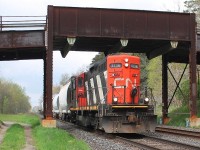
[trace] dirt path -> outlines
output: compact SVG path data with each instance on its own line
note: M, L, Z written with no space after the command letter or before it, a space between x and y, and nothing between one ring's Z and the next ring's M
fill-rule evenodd
M23 150L36 150L36 148L35 148L31 133L31 127L25 127L26 144L25 147Z
M4 136L7 130L10 126L2 125L0 125L0 145L2 143Z
M36 150L36 147L35 149L34 144L31 133L31 126L27 124L19 123L17 124L19 124L23 126L24 128L26 140L26 142L25 146L23 150ZM0 145L2 141L7 129L13 124L17 123L16 122L6 122L8 121L4 122L4 125L1 125L0 128Z

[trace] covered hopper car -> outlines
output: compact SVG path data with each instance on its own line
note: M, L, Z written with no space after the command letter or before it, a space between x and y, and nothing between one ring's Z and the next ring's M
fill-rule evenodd
M59 94L56 94L53 99L53 116L58 118L59 113L58 106L59 98ZM57 116L56 117L56 115L57 115Z

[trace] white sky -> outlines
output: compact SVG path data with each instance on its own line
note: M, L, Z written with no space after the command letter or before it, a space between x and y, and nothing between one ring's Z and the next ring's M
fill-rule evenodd
M0 0L0 16L45 16L47 13L47 5L62 6L85 7L111 8L124 9L150 10L161 11L182 11L184 7L184 0ZM0 62L0 77L11 80L17 83L25 88L27 94L31 97L30 101L33 107L34 106L38 105L39 99L43 93L43 60L31 60L27 61L6 61ZM78 52L69 52L65 59L62 58L59 52L54 52L53 69L53 84L58 84L60 80L62 74L66 73L70 74L77 73L78 69L84 66L88 66L91 62L91 59L98 53Z

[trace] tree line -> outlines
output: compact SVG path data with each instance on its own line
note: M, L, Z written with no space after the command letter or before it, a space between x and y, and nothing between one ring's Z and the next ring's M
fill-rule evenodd
M30 98L26 94L24 89L19 85L11 81L8 81L4 79L0 79L0 113L8 114L12 114L23 113L30 111L31 107L31 105L29 101Z

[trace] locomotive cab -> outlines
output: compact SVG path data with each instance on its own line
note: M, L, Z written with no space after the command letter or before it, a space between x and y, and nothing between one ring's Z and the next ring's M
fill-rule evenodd
M139 103L140 89L140 61L139 57L132 56L126 55L120 55L116 56L108 56L107 61L107 65L108 81L107 85L108 87L111 91L108 95L107 103L110 104L124 105L129 104L137 104Z

